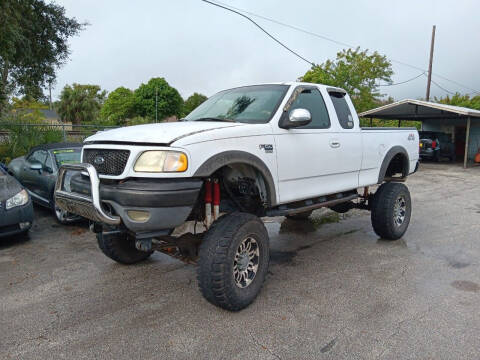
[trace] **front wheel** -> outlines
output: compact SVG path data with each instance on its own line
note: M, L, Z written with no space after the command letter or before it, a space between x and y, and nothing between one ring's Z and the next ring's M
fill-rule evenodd
M412 207L410 194L408 189L404 184L391 182L382 184L378 189L373 198L373 202L371 212L371 220L373 228L376 234L382 238L388 240L396 240L402 237L408 228L411 216L411 209Z
M135 240L131 238L126 234L121 233L116 235L109 234L107 237L102 233L97 233L97 242L100 249L106 256L119 263L127 265L134 264L147 259L154 251L147 252L138 250L135 246Z
M206 234L200 247L198 273L197 273L200 289L204 297L213 304L230 311L239 311L252 303L260 291L266 277L269 260L269 241L268 234L262 221L256 216L245 213L234 213L223 216L213 224Z

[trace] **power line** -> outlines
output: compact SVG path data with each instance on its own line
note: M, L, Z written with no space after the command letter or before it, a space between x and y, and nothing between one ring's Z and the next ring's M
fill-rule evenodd
M301 59L302 60L306 62L310 65L315 66L315 63L306 59L306 58L300 55L296 52L288 47L268 32L252 19L246 15L241 13L240 12L225 6L206 0L200 0L202 1L209 4L219 7L232 12L241 16L245 18L251 22L257 27L261 30L272 39L284 48Z
M383 87L394 86L404 84L414 80L420 77L426 73L424 72L423 72L418 75L412 78L401 82L389 84L379 84L376 86Z
M222 2L218 1L216 5L228 10L233 11L240 15L245 16L245 15L238 12L242 12L276 24L296 30L324 40L329 41L338 45L345 46L350 48L354 48L357 46L340 41L334 39L299 27L295 26L261 15L242 9L238 8ZM435 76L442 79L450 82L464 88L472 91L475 93L480 94L480 91L463 84L456 81L443 76L432 72L432 76ZM392 62L417 70L422 71L423 74L428 71L422 68L405 62L390 58ZM211 1L201 0L213 4ZM260 26L259 25L255 23L256 26ZM248 19L253 22L249 17ZM275 39L277 42L279 41Z
M437 83L433 80L430 81L439 88L448 93L452 95L453 95L457 94L453 92L446 89Z

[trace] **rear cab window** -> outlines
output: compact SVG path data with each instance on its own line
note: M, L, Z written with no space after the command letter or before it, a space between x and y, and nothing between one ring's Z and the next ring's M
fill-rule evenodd
M345 98L345 93L338 91L329 91L329 95L331 99L335 109L339 123L343 129L353 129L354 123L353 117L351 113L350 108Z

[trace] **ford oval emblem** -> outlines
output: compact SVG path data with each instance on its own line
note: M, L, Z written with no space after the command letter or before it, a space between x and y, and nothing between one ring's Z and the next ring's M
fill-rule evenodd
M105 158L103 156L99 155L97 155L94 159L94 164L99 165L103 165L105 162Z

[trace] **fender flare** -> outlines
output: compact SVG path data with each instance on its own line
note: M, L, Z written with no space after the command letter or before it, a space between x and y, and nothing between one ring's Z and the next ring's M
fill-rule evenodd
M378 180L378 184L382 183L385 177L386 172L391 161L396 155L400 154L404 155L403 160L403 165L402 178L406 177L410 173L409 169L410 165L408 152L401 146L394 146L387 152L382 162L380 169Z
M223 167L230 164L239 163L250 165L260 172L266 183L267 195L269 206L275 206L277 202L276 197L275 183L273 178L269 169L261 159L256 156L244 151L226 151L221 153L220 153L213 156L204 162L196 171L193 175L193 177L207 177L213 174L214 172Z

